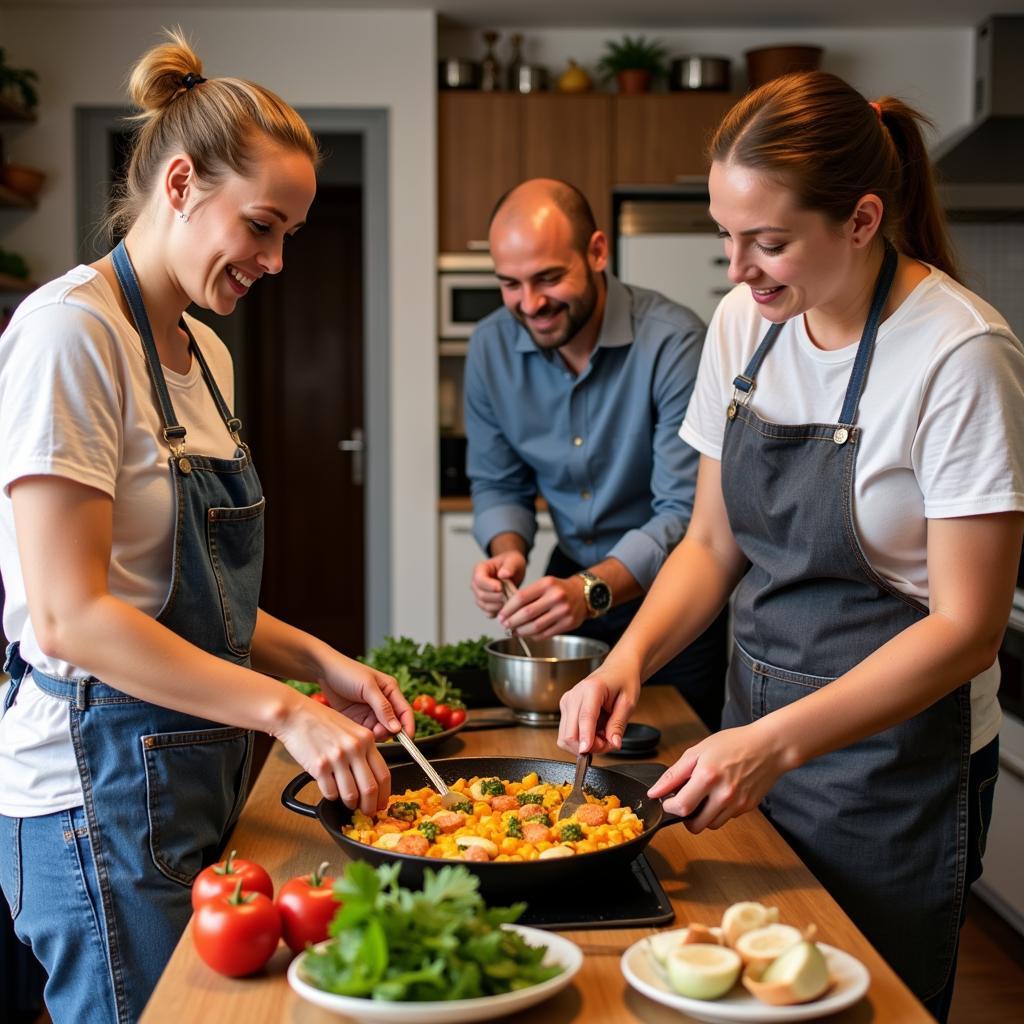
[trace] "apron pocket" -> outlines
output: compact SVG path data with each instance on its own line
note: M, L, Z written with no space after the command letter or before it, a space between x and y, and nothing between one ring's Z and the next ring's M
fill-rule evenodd
M215 862L227 832L236 819L245 796L252 750L252 734L244 729L222 727L204 730L146 735L141 737L145 763L150 852L153 862L163 875L184 885L190 885L203 867Z
M261 583L264 544L262 522L266 499L261 499L256 505L239 508L210 508L207 513L207 546L217 584L228 647L241 658L249 655L256 620L258 596Z

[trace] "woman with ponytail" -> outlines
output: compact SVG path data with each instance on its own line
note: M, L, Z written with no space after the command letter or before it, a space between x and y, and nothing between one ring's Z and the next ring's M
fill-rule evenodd
M7 673L0 728L0 881L18 934L47 970L46 1002L55 1024L125 1024L137 1020L190 915L190 884L201 869L217 859L246 794L254 729L273 734L316 780L323 795L371 813L388 801L390 776L374 742L414 722L395 681L259 610L264 499L240 421L233 414L232 365L228 350L212 330L184 312L191 303L228 315L264 275L282 271L284 242L301 228L314 197L318 146L292 107L260 85L234 78L208 78L186 39L175 33L140 59L130 78L130 97L140 109L130 166L111 219L125 239L95 264L77 267L25 298L0 341L0 563L6 592ZM320 681L331 706L311 701L272 676ZM317 481L309 480L309 502L316 503Z
M722 731L692 746L650 791L696 833L758 806L939 1021L948 1014L966 894L980 872L997 768L999 645L1010 611L1024 522L1024 352L1001 314L958 283L917 113L893 97L870 102L835 76L814 72L784 76L752 92L729 112L711 142L710 211L723 239L734 289L723 299L710 325L695 390L679 436L701 452L695 509L688 533L664 566L633 623L598 671L563 697L560 742L568 750L617 748L642 681L702 631L734 593L734 651Z

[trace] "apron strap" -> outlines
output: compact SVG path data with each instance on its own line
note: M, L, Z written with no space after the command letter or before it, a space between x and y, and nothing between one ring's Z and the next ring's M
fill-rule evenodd
M839 421L841 425L852 426L855 422L857 411L864 386L881 318L881 314L893 283L898 262L896 249L885 239L885 253L865 327L859 344Z
M205 358L190 329L182 318L180 325L190 339L191 349L199 364L201 371L224 423L238 445L242 444L239 435L242 428L242 422L238 417L233 416L225 401Z
M186 430L178 422L160 365L159 357L144 304L139 284L122 238L112 253L113 267L142 343L149 374L155 390L161 415L164 425L163 436L175 457L183 452Z
M176 457L183 453L186 429L178 423L162 369L138 282L123 240L112 251L114 269L143 345L148 371L155 390L164 426L163 436ZM231 414L205 359L183 317L179 324L188 336L190 350L197 359L203 376L225 425L237 444L241 445L239 434L242 427L242 421Z
M859 343L838 424L849 426L854 424L859 403L863 390L881 318L881 314L891 289L898 263L898 253L886 238L883 262L876 284L866 324ZM764 359L780 334L784 324L773 323L756 349L743 373L734 378L734 402L748 400L756 385L756 376Z

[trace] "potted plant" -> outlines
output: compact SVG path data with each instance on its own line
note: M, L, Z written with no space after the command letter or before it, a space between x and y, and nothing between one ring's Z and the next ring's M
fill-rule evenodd
M666 54L664 46L656 41L648 41L642 34L634 38L626 34L621 41L607 40L605 52L597 66L603 80L607 81L616 78L620 92L624 94L636 94L649 91L652 81L665 74Z
M4 50L0 47L0 97L16 110L30 114L38 104L38 95L35 85L39 77L35 71L10 67L6 62Z

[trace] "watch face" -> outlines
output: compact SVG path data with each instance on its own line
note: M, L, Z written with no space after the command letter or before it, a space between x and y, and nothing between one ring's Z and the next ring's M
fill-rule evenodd
M609 586L603 582L596 582L591 585L589 592L589 602L591 607L596 611L601 612L605 611L610 607L611 599L611 594Z

